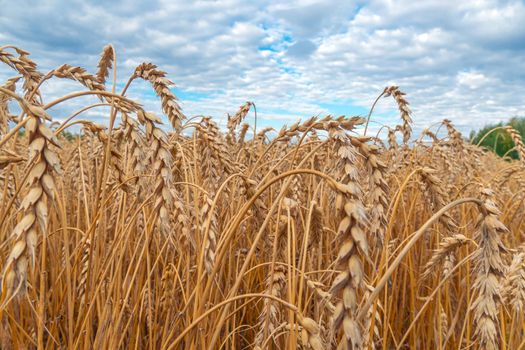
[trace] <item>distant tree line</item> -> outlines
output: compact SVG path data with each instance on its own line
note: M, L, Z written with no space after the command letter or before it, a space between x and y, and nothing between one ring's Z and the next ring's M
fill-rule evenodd
M500 156L508 156L514 159L518 159L519 157L517 151L509 151L514 148L514 143L508 133L503 129L496 130L487 135L490 131L498 127L509 125L519 132L523 140L525 137L525 118L519 117L513 117L508 122L488 125L477 131L471 131L470 138L472 144L478 144L480 140L483 140L480 145L493 151Z
M62 138L70 142L74 140L78 135L79 134L68 132L70 131L65 130L63 131L62 131L58 137L61 138ZM21 130L17 133L21 136L24 136L25 134L25 129Z

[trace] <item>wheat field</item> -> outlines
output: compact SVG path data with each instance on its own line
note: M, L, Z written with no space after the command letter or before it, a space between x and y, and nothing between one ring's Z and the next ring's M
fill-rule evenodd
M116 88L115 49L107 45L93 74L81 67L64 65L42 74L27 52L14 46L0 47L0 60L17 75L0 85L0 262L2 266L0 308L0 349L459 349L524 349L525 258L523 221L525 193L525 147L517 131L507 126L521 160L504 159L467 141L448 119L414 135L408 98L396 85L383 89L367 116L313 117L279 129L256 127L256 104L248 101L229 117L224 129L208 116L184 116L165 72L150 62L139 65L121 92ZM139 79L150 84L170 125L126 96L127 88ZM399 108L400 125L384 126L378 134L368 129L374 106L385 98L394 99ZM78 91L47 101L39 88L50 79L69 79L78 82ZM50 108L89 95L101 98L97 104L89 105L56 122ZM102 106L110 108L107 125L96 125L82 114ZM66 137L71 127L80 130Z

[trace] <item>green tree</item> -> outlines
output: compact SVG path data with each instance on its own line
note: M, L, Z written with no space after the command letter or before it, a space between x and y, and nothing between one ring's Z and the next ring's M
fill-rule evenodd
M66 130L61 133L62 137L66 139L66 140L70 142L73 141L76 135Z
M514 147L514 143L508 133L503 129L499 129L491 132L493 129L504 126L509 125L519 132L522 138L525 139L525 118L512 117L507 123L501 123L488 125L477 131L471 131L470 136L471 143L478 144L480 140L484 139L479 145L490 149L500 156L506 155L514 159L518 159L519 157L517 151L509 151Z

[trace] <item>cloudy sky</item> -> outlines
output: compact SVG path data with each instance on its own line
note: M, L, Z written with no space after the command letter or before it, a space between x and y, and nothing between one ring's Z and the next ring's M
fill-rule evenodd
M26 1L0 0L0 45L13 44L31 52L43 73L64 63L82 66L94 73L102 47L109 42L117 48L119 87L139 63L149 61L166 71L176 84L175 91L186 115L205 114L215 116L222 124L246 99L256 102L261 124L276 126L313 115L336 114L354 115L367 113L372 102L386 85L397 84L405 91L414 113L415 128L420 129L445 118L451 119L464 132L517 115L525 116L525 4L524 0L504 1L481 0L471 1L411 1L405 0L349 1L242 1L238 0L204 1L161 0L151 1L76 1L66 0ZM130 96L137 98L150 110L160 111L157 100L147 84L138 82L130 92ZM373 120L394 126L399 120L393 100L383 99ZM81 89L74 82L54 81L43 87L47 101L65 92ZM104 111L91 111L88 116L100 122L107 115ZM0 65L0 84L14 72ZM65 110L56 110L57 120L66 115Z

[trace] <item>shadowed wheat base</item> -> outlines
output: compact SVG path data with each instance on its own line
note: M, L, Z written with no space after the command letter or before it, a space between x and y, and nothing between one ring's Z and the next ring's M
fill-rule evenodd
M107 45L92 75L87 68L64 65L42 75L26 51L10 46L0 47L0 60L15 76L0 85L0 261L2 265L0 307L0 349L252 349L479 349L517 349L524 346L525 260L523 229L525 191L523 157L518 162L501 158L465 141L449 119L414 136L410 108L404 93L396 86L387 87L380 95L398 106L402 123L382 129L383 134L364 134L369 122L362 117L314 117L277 130L251 128L257 107L249 101L230 117L224 131L210 117L185 117L165 73L150 62L139 65L122 92L115 89L115 49ZM170 125L161 125L161 118L125 96L129 85L141 80L155 91ZM96 95L102 100L54 123L49 108L84 95ZM39 88L48 79L73 79L80 91L49 102ZM83 112L102 106L111 106L108 125L98 125L84 119ZM506 127L520 156L525 156L524 145L516 130ZM82 132L67 140L63 132L75 124Z

